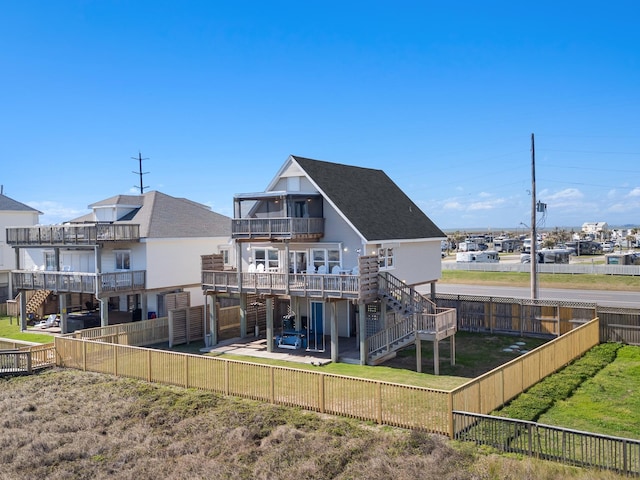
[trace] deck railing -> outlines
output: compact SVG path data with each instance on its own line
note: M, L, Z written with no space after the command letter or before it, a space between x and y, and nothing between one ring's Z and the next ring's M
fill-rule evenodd
M144 289L146 284L146 270L99 273L44 271L17 270L12 272L13 288L27 290L50 290L55 292L96 293L96 284L98 294L103 293L120 292Z
M21 346L15 345L16 349L6 350L0 350L0 375L30 374L35 370L56 365L56 360L55 347L53 343L48 344L31 346Z
M27 245L31 246L40 245L50 246L55 245L95 245L102 242L127 241L136 241L140 240L139 225L102 224L98 223L85 225L54 225L23 227L10 227L6 229L7 244L16 246Z
M324 233L324 218L304 218L284 217L282 218L254 218L234 219L232 223L232 238L247 239L291 238L308 237L321 237Z
M274 294L290 294L296 296L307 296L323 298L327 297L344 298L359 298L360 288L360 277L356 275L344 274L339 275L327 274L289 274L273 272L257 272L213 271L202 270L202 277L203 290L213 290L219 293L237 293Z

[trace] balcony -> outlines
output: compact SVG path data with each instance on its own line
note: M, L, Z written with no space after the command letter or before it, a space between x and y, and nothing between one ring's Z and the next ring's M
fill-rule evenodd
M6 229L7 244L13 246L27 246L34 247L41 246L45 247L56 246L82 245L91 246L106 242L125 242L140 241L139 225L121 224L99 224L53 225L25 227L10 227Z
M314 240L320 239L324 234L324 218L246 218L232 220L232 237L237 240L267 241L276 240L295 240L299 241Z
M31 271L19 270L12 272L12 280L14 288L28 290L49 290L60 293L88 293L95 294L99 297L109 293L120 293L144 290L146 286L146 271L127 271L103 273L66 272L52 271Z
M212 271L202 270L202 287L205 292L216 293L245 293L275 295L285 295L316 298L335 298L344 299L367 300L375 297L377 293L375 286L377 282L377 271L363 275L342 274L338 275L328 274L297 274L275 273L239 273L235 271Z

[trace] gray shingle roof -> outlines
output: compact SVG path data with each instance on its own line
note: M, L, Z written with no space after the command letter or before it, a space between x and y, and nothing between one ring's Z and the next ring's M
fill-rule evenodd
M0 194L0 211L15 211L36 212L41 214L43 213L29 206L8 197L3 194Z
M225 216L212 211L209 207L184 198L177 198L155 191L151 191L139 196L125 195L119 195L94 203L90 207L116 204L137 207L134 211L114 223L119 224L139 224L141 238L170 238L193 237L231 237L231 218ZM73 220L72 223L88 221L95 221L93 214L88 214Z
M438 238L446 236L394 182L381 170L371 169L316 160L295 156L291 156L321 191L348 219L367 241L399 240L406 239Z

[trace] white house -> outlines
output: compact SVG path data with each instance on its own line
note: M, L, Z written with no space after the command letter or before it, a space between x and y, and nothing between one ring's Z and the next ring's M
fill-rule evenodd
M208 207L183 198L177 198L155 191L140 195L119 195L92 204L88 214L59 225L8 228L8 243L18 251L19 264L12 274L14 289L25 291L39 290L50 296L57 296L59 305L55 311L63 314L63 332L66 328L66 316L73 311L99 309L100 324L118 323L167 314L166 295L188 291L190 305L202 304L200 255L218 253L228 259L233 257L233 246L230 241L231 219L214 212Z
M37 224L39 217L42 213L35 209L4 195L3 188L0 187L0 302L4 302L10 298L10 271L16 268L15 256L12 248L6 242L6 228L9 226L32 226Z
M232 237L237 247L234 271L203 271L203 289L213 303L221 296L239 297L241 308L240 336L247 336L251 306L247 304L247 295L257 295L266 306L267 348L304 348L321 351L326 348L325 337L329 337L332 361L339 361L338 338L357 338L359 363L378 363L394 353L396 349L421 339L436 341L452 335L455 330L455 310L441 311L432 302L415 291L417 285L430 284L435 294L435 283L441 276L441 241L447 237L383 171L290 156L285 162L263 192L235 195ZM216 333L215 308L211 308L211 332Z

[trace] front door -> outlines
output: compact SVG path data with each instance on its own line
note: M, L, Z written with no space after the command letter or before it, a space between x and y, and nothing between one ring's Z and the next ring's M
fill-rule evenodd
M307 336L308 340L307 342L308 350L321 351L325 351L325 346L323 330L324 322L324 302L311 302L310 306L311 308L311 319L307 326Z

